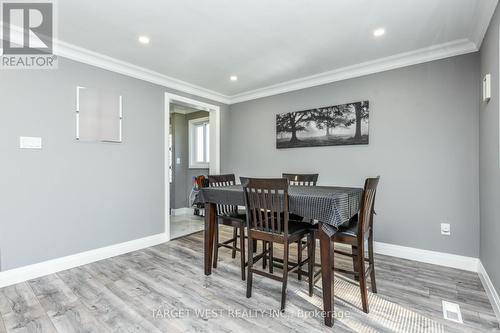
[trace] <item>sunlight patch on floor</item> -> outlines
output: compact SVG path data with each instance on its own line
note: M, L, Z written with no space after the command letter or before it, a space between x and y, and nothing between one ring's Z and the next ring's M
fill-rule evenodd
M336 316L335 320L360 333L377 332L374 326L378 326L386 332L419 333L441 333L445 332L443 325L418 313L398 304L391 302L376 294L369 292L369 305L370 313L366 314L362 311L362 307L359 286L357 283L348 280L336 275L334 285L335 300L340 303L351 312L351 315ZM321 296L316 293L311 297L302 289L292 290L298 296L317 307L323 310L323 301ZM358 319L359 316L365 316L368 324L365 324ZM339 311L338 306L333 311Z

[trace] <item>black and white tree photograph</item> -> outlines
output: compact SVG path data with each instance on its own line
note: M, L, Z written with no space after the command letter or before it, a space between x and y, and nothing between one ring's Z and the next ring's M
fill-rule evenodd
M350 145L361 145L369 143L369 101L356 102L301 111L278 114L276 118L277 149L289 148L323 146Z

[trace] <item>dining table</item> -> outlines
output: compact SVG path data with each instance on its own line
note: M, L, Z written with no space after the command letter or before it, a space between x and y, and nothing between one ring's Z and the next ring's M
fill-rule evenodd
M333 273L333 247L332 238L340 226L348 222L359 210L363 189L354 187L324 186L290 186L288 191L289 205L289 213L303 217L303 223L319 224L317 236L320 241L321 275L322 279L323 311L325 325L333 327L333 285L332 281ZM210 275L212 271L212 264L215 241L215 235L217 224L217 205L245 206L244 190L242 185L231 185L220 187L208 187L200 189L197 202L205 204L204 248L204 269L205 275Z

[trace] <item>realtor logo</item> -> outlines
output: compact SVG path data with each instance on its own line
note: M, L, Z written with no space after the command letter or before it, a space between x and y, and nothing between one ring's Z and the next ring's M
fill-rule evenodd
M2 69L46 69L57 68L57 57L53 54L54 24L54 3L50 1L26 3L25 2L3 1L1 6L2 10L2 19L3 23L2 32L2 44L3 52L0 64Z

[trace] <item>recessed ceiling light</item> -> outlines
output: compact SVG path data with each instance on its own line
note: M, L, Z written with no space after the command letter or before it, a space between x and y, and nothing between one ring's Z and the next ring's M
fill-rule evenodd
M138 40L141 44L145 44L145 45L150 43L150 38L148 36L142 35L143 36L139 36Z
M373 31L373 35L376 37L379 37L384 35L385 33L385 29L383 28L378 28Z
M233 76L230 76L230 80L233 81L237 81L238 79L239 78L235 75L231 75Z

